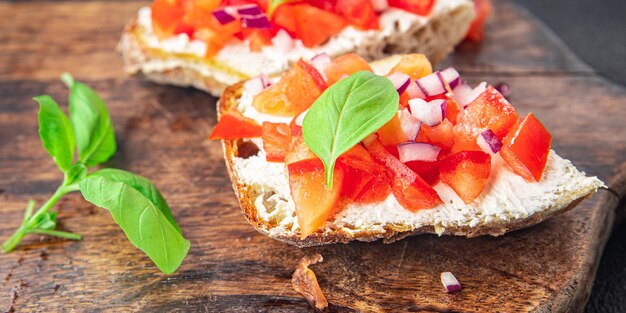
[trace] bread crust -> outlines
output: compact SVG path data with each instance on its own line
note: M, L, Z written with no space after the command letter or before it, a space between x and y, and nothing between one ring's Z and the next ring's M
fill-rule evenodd
M338 243L347 243L355 240L369 242L381 239L387 244L411 236L421 234L443 234L447 235L464 236L469 238L486 235L499 236L511 231L529 227L537 224L555 215L560 214L572 209L586 198L592 195L593 191L570 202L565 199L565 203L558 203L550 208L524 218L506 221L502 220L496 220L473 227L446 227L443 232L438 233L434 226L429 225L411 230L409 226L404 227L396 225L385 225L384 232L372 231L360 231L356 236L340 228L332 227L323 232L316 232L301 240L297 234L292 232L270 232L272 227L259 217L254 201L257 194L251 186L240 183L234 170L233 160L237 153L238 146L235 140L222 140L225 161L235 193L238 197L243 214L250 224L259 232L273 238L300 247L307 247ZM241 95L243 87L243 82L227 88L217 103L218 120L224 114L237 105L237 100Z
M175 56L146 46L141 39L141 31L136 17L127 23L117 47L122 56L125 71L130 74L143 76L147 79L158 83L193 87L207 92L217 97L224 91L227 86L250 77L229 73L222 71L205 60L193 59ZM382 41L369 40L353 49L343 51L330 57L352 52L357 53L369 61L379 59L392 54L413 53L424 53L432 63L436 64L444 59L464 37L474 16L473 6L470 0L440 14L431 16L426 24L415 24L406 31L397 31ZM201 70L209 68L214 73L219 72L219 76L207 74ZM266 73L272 76L281 73Z

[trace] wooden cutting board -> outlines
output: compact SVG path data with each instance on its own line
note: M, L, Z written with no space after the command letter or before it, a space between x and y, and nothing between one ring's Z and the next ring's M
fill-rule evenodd
M37 107L30 97L48 93L64 104L68 92L57 78L62 71L69 71L92 86L103 96L112 113L120 149L107 166L129 170L151 178L165 195L192 246L188 258L176 273L170 276L159 273L153 264L127 241L106 210L93 207L74 193L58 203L61 228L84 235L83 241L75 242L49 238L28 237L14 253L0 255L0 308L17 312L104 311L116 312L135 311L157 312L196 311L219 312L304 312L313 310L291 287L290 278L299 257L318 251L326 261L313 267L332 306L327 311L400 312L404 311L459 312L581 311L588 296L600 255L614 220L613 210L623 192L623 176L612 175L626 159L626 90L602 78L574 57L552 33L526 12L508 2L497 2L494 17L487 28L488 36L483 45L463 44L445 64L457 67L470 82L508 82L513 92L510 99L522 114L533 111L554 135L554 148L580 168L602 179L617 192L602 191L570 212L535 227L501 236L470 239L424 235L386 244L375 242L300 249L266 238L249 226L240 212L221 155L220 143L206 140L216 120L215 99L195 90L155 85L123 74L115 46L123 25L145 1L69 1L51 2L30 1L0 4L0 238L4 239L17 227L28 199L44 201L59 183L62 177L40 144L37 133ZM445 294L438 279L441 271L452 271L464 285L461 293Z

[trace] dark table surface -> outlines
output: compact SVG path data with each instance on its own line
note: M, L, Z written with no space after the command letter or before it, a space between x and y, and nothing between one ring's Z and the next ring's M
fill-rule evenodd
M527 8L553 30L576 55L601 75L621 85L626 85L626 0L606 0L584 1L560 0L514 0L520 5ZM626 223L622 222L616 225L605 249L586 310L588 312L626 312ZM621 203L622 208L626 203Z

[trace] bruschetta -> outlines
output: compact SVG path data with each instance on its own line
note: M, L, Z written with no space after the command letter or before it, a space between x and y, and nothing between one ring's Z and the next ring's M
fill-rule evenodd
M154 0L151 6L143 7L127 25L118 46L123 58L125 70L132 74L140 74L155 82L184 86L192 86L218 96L228 86L261 74L271 77L277 76L302 57L309 59L323 52L333 58L348 53L356 53L368 60L378 59L390 54L416 52L426 54L434 63L442 60L466 35L475 17L474 5L471 0L301 0L297 1L261 0Z
M393 56L370 64L353 54L333 59L328 66L321 68L314 62L299 60L279 80L255 78L227 89L218 104L219 120L210 138L223 140L226 163L244 215L257 230L270 237L303 247L356 240L369 241L383 238L389 241L421 233L431 233L464 236L497 235L536 224L554 215L570 209L604 185L598 178L587 176L551 149L551 135L534 115L519 116L516 110L499 91L484 82L471 88L453 67L432 72L431 63L422 55ZM334 161L327 157L336 148Z

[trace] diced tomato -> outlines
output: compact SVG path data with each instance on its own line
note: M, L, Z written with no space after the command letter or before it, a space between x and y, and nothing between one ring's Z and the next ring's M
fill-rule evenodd
M221 0L193 0L194 4L199 8L205 11L209 11L211 12L218 8L220 6Z
M304 141L303 137L300 132L300 134L296 134L292 132L291 145L290 143L289 149L287 153L284 158L284 163L289 164L294 163L302 160L313 159L319 159L308 147Z
M364 29L366 30L379 28L378 16L375 11L371 0L337 0L334 8L336 12L342 16L352 25L360 29Z
M221 7L234 6L239 6L249 4L256 4L260 6L263 10L263 11L267 11L268 5L269 4L268 0L221 0Z
M209 139L214 140L214 139L233 140L244 138L248 138L261 137L263 133L262 126L257 123L254 119L248 118L242 115L238 110L235 109L223 115L215 127Z
M286 123L278 123L264 122L262 126L263 132L262 138L263 140L263 146L266 156L267 161L272 162L283 162L286 155L290 147L291 141L291 129Z
M488 86L486 90L467 106L460 116L454 128L454 133L455 141L453 151L456 152L466 150L480 150L476 143L476 139L479 134L486 129L492 130L500 140L503 138L511 127L516 122L518 115L513 106L492 86Z
M443 149L448 149L453 146L454 142L453 124L445 118L441 123L435 126L431 127L425 124L422 124L420 131L424 133L428 138L430 143L432 143L438 146Z
M291 66L291 68L285 72L279 82L265 89L254 98L253 105L259 112L283 116L295 116L300 113L309 108L315 100L319 97L326 87L323 83L323 78L316 69L301 59L299 62Z
M484 27L486 22L488 18L491 14L492 9L492 5L491 0L474 0L474 4L476 15L474 19L471 24L467 34L465 38L471 41L478 42L482 41L484 36Z
M414 80L421 78L432 73L432 66L430 62L424 54L404 54L401 58L398 64L391 69L389 73L401 72L410 76Z
M177 0L155 0L151 6L151 15L153 27L156 35L160 38L165 38L171 36L185 13L183 5L183 1Z
M435 0L389 0L388 2L390 6L402 9L418 15L424 16L429 15L433 7Z
M316 7L326 11L334 11L337 0L307 0L306 2Z
M412 170L387 151L380 141L376 140L365 146L375 160L386 167L389 172L393 174L392 181L392 192L400 204L408 210L413 211L424 209L431 208L442 202L434 189Z
M205 53L205 58L210 58L214 56L223 48L225 44L221 37L218 33L213 30L209 28L203 28L197 29L194 33L194 38L199 39L207 43L207 49Z
M373 71L369 63L362 58L356 54L352 53L335 58L326 70L327 83L329 86L340 80L344 75L348 76L359 71Z
M320 228L324 226L325 222L335 214L338 209L337 205L340 198L344 176L344 169L340 166L336 166L333 175L333 186L332 190L327 189L324 167L320 159L312 159L297 162L288 165L290 191L296 206L296 213L301 232L300 237L302 240Z
M396 146L397 144L409 141L409 139L404 131L400 120L397 113L389 121L377 131L378 138L384 146Z
M440 161L440 177L442 181L451 187L466 204L473 202L482 192L489 177L491 170L491 156L485 152L479 151L463 151L451 155Z
M460 112L460 108L458 104L452 99L448 97L446 97L446 113L445 118L447 118L452 124L456 124L458 116Z
M439 161L430 162L422 161L409 161L404 164L416 173L425 181L432 186L432 185L436 184L439 179Z
M529 181L540 181L542 177L547 161L551 143L551 136L547 129L531 114L529 114L509 130L504 140L502 149L500 151L501 156L512 169L516 173Z
M358 203L370 203L384 200L391 191L389 180L384 169L377 163L373 159L367 150L360 145L356 145L338 159L338 163L344 165L345 171L343 188L341 194L344 197Z
M410 97L406 91L405 91L400 95L399 99L400 105L399 109L402 108L407 108L408 106L408 102L410 99ZM410 83L415 83L411 81Z
M289 33L302 41L306 47L315 47L325 42L332 36L337 34L347 26L347 22L340 16L330 11L326 11L306 3L282 4L276 11L273 16L273 22L277 25L286 29Z

